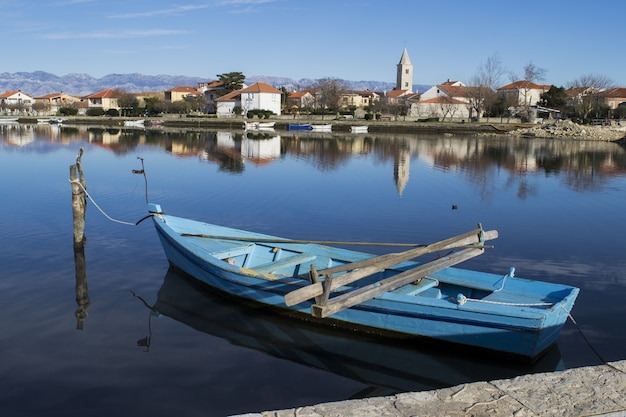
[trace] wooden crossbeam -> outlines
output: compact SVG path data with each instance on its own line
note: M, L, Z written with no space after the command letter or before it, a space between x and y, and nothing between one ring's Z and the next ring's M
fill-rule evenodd
M338 272L353 271L333 278L331 286L326 288L330 291L391 267L398 264L428 253L483 243L488 240L498 238L498 232L494 230L488 232L479 227L478 229L418 248L414 248L406 251L383 255L318 271L317 274L325 276L332 276ZM292 306L324 294L324 287L320 281L293 291L284 296L286 306Z
M449 256L443 257L391 277L337 296L327 301L325 305L316 304L312 306L311 312L314 317L323 318L340 311L373 298L385 292L392 291L434 272L462 262L476 256L482 254L485 250L477 248L478 249L465 249Z

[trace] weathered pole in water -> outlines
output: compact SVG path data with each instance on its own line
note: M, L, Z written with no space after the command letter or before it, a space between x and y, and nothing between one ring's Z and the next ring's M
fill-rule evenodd
M70 179L72 190L72 204L73 212L74 234L74 245L83 245L85 237L84 234L84 227L86 207L86 198L84 190L86 186L82 169L81 160L84 149L81 147L76 159L76 164L70 166Z
M82 330L84 323L88 316L87 308L90 302L88 291L86 272L86 262L84 250L86 239L84 232L86 208L86 185L82 168L81 160L84 149L81 147L76 159L76 164L70 166L70 179L72 190L72 201L74 232L74 255L75 261L76 283L75 287L77 307L75 314L77 321L77 329Z

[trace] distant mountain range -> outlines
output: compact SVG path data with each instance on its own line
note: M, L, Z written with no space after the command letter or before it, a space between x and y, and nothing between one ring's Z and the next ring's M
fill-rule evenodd
M18 90L34 97L40 97L48 94L61 92L77 96L85 96L109 88L123 90L130 93L153 91L165 91L177 86L195 86L200 82L207 82L213 79L183 76L158 75L154 76L135 73L131 74L110 74L100 78L95 78L87 74L70 74L63 76L59 76L42 71L30 72L0 73L0 93ZM283 77L261 76L249 76L245 78L247 85L257 82L264 82L278 88L284 87L289 91L300 90L314 85L317 80L311 79L305 79L295 80ZM353 90L390 91L395 87L395 83L372 81L352 81L344 80L348 87ZM414 91L422 92L431 87L427 85L414 85Z

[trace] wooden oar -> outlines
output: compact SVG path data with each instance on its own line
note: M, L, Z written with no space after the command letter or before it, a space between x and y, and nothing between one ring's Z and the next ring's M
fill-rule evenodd
M498 237L498 232L494 230L488 232L480 228L475 230L418 248L411 249L407 251L383 255L318 271L319 275L331 276L337 272L352 271L334 278L328 291L347 285L357 280L381 271L390 267L425 254L484 242ZM284 296L286 306L292 306L324 294L324 289L320 281L293 291Z
M459 263L476 256L482 254L485 250L477 248L478 249L467 249L455 253L449 256L435 260L394 276L354 290L335 297L330 300L324 305L317 304L312 306L311 312L314 317L323 318L340 311L373 298L385 292L392 291L396 289L434 272Z
M423 247L427 246L426 244L412 243L397 243L375 242L334 241L307 240L299 239L267 238L250 236L232 236L182 233L181 236L186 237L195 237L211 239L255 242L283 244L307 244L330 245L366 246L378 246L401 247Z

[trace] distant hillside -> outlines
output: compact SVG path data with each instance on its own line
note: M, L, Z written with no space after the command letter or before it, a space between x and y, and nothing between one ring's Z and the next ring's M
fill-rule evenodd
M213 79L205 78L182 76L158 75L154 76L135 73L131 74L110 74L100 78L95 78L87 74L71 74L60 76L41 71L34 72L0 73L0 92L20 90L31 96L38 97L53 93L63 92L71 95L82 96L88 95L108 88L119 89L129 92L165 91L177 86L194 86L201 82L205 82ZM294 80L289 78L266 76L247 76L246 83L264 82L279 88L284 87L289 91L297 90L314 85L317 80L311 79ZM351 90L391 91L394 87L394 83L371 81L352 81L344 80ZM414 90L422 92L431 86L421 85L414 85Z

